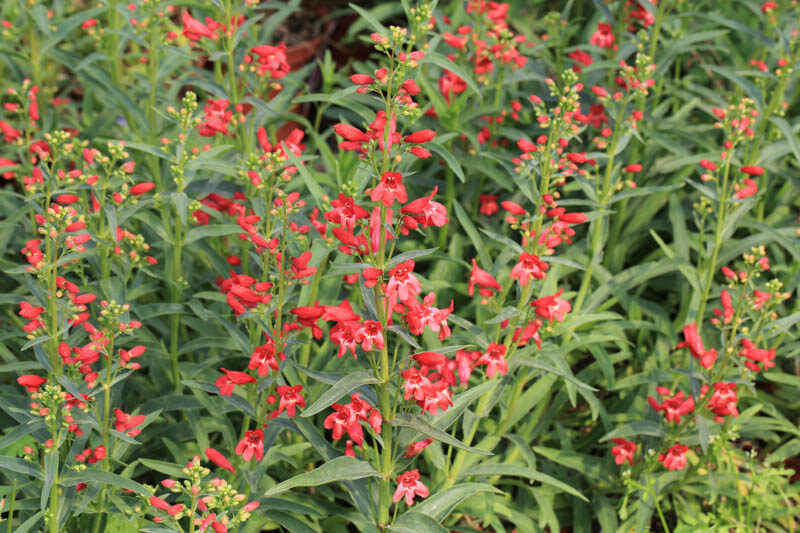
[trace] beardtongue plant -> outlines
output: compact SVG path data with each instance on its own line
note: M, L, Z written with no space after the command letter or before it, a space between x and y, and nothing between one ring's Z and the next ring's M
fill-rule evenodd
M299 2L101 3L93 7L3 3L4 85L0 171L8 186L2 194L4 341L1 349L0 511L7 531L496 531L793 530L797 489L792 480L798 447L796 389L798 259L795 109L798 9L789 2L695 7L673 0L566 3L562 12L545 13L547 3L449 2L350 7L359 17L350 32L372 55L341 70L329 54L308 66L294 65L290 47L272 37L302 11ZM309 103L317 107L313 124L296 111ZM306 86L321 76L319 92Z

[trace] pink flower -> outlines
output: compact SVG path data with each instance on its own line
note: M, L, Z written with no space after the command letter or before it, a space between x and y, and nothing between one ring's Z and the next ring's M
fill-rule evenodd
M668 450L667 454L659 454L658 460L669 470L681 470L686 467L687 461L685 454L689 449L687 445L675 444Z
M428 489L420 480L419 470L415 469L399 475L397 479L398 486L392 498L395 504L404 498L407 505L413 505L415 496L419 496L423 498L427 497L429 493Z
M616 445L612 448L611 453L615 458L616 465L621 465L627 460L632 467L634 455L637 445L632 442L622 438L615 438L611 439Z
M564 292L561 288L557 293L534 300L529 304L533 307L536 307L535 313L538 316L548 320L552 323L554 318L559 322L563 321L566 314L571 311L571 305L567 301L560 298L560 295Z
M372 350L373 345L379 349L383 349L384 345L384 339L382 333L382 327L380 322L368 320L356 331L355 338L356 342L361 343L362 348L364 351L368 351Z
M421 293L421 285L417 278L413 275L413 271L415 264L413 260L408 260L397 265L388 271L390 278L386 288L386 298L399 297L400 301L406 302L412 295Z
M264 446L263 442L264 438L264 433L262 429L255 429L257 430L246 431L243 439L238 444L235 450L236 454L241 456L244 461L250 461L254 455L258 463L262 460L264 453Z

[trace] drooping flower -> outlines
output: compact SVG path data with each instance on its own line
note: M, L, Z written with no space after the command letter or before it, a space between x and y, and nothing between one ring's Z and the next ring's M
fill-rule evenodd
M540 260L537 255L522 252L518 262L512 269L510 275L510 279L518 279L521 286L525 287L532 278L541 279L545 279L546 275L545 273L550 266L545 262Z
M243 372L235 371L231 371L224 368L219 369L225 373L216 380L215 385L220 389L220 395L227 396L231 396L236 386L256 382L255 378Z
M534 300L529 304L536 308L535 312L537 316L550 321L551 325L554 319L559 322L563 321L566 314L571 311L571 304L567 301L560 298L563 291L561 288L557 293Z
M406 451L405 456L407 458L411 457L420 453L426 447L433 442L434 438L429 438L424 440L414 442L409 445Z
M473 266L468 285L468 294L473 297L475 285L476 287L477 285L479 294L485 298L491 297L494 293L493 290L497 291L501 291L502 287L496 279L495 277L477 266L476 259L473 258L472 262Z

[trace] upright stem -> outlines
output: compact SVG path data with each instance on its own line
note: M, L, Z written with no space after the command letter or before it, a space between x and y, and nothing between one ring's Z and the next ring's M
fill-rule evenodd
M719 206L715 231L714 243L711 257L705 265L706 277L703 287L703 291L696 317L698 332L702 330L703 317L706 304L710 293L719 253L722 243L722 239L727 209L728 197L728 186L731 162L733 155L733 149L731 149L727 155L723 177L722 186L719 192ZM704 243L700 243L701 248Z
M59 533L58 521L59 509L59 502L58 481L59 483L58 469L56 469L50 491L50 495L48 503L48 508L49 518L48 525L49 533ZM52 431L53 447L48 450L47 453L51 453L58 454L58 431L54 428Z
M591 238L591 260L585 272L573 309L573 313L577 313L581 308L591 283L594 267L599 260L600 249L605 217L599 217L593 222ZM622 128L625 121L625 116L628 100L626 99L623 103L620 113L617 118L610 145L608 158L605 169L602 185L598 190L598 196L600 203L599 210L604 210L610 196L610 187L614 164L616 150Z

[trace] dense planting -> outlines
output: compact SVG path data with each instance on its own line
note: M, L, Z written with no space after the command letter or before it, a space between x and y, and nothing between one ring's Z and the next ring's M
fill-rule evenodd
M0 532L289 532L796 531L800 475L798 297L800 278L800 148L798 110L799 10L795 2L685 2L680 0L360 2L156 2L6 2L2 4L0 207L2 337L0 351Z

